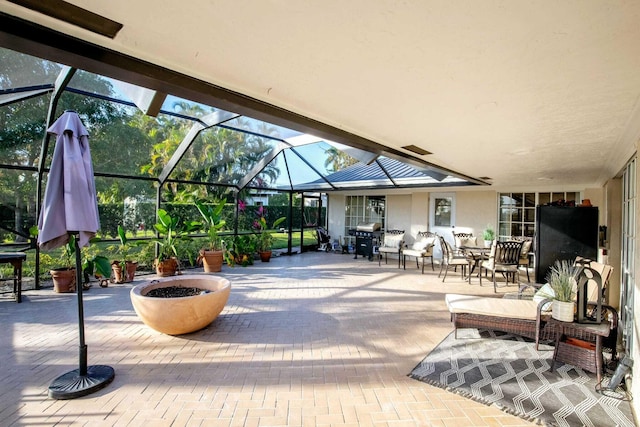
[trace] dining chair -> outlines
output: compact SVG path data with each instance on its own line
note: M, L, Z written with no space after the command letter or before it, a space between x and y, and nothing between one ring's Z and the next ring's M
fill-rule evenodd
M464 255L460 255L455 252L451 246L443 237L438 235L438 239L440 243L442 254L441 266L440 271L438 277L439 278L444 270L443 282L445 281L447 274L449 268L452 267L456 270L459 265L461 268L461 273L463 280L466 269L469 264L468 258Z
M462 246L477 246L477 237L474 236L473 233L462 232L456 233L455 231L451 231L454 237L454 250L459 251Z
M513 280L516 284L516 276L520 274L518 268L523 242L511 241L494 241L488 260L480 262L480 269L479 273L480 279L480 285L482 285L482 270L485 269L485 276L490 270L492 274L494 288L494 292L497 292L496 273L499 272L505 276L507 284L511 275L513 275Z
M529 273L530 257L530 252L532 251L533 239L532 237L524 236L511 236L510 240L515 241L519 241L523 242L518 267L524 267L527 274L527 281L531 282Z

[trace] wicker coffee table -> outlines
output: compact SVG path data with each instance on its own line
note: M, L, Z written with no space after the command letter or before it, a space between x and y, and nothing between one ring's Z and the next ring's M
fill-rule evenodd
M558 331L551 369L553 371L555 362L560 361L596 373L598 384L601 380L601 376L603 368L602 340L610 334L611 324L606 319L599 324L584 324L572 322L564 322L551 318L549 322L554 323Z

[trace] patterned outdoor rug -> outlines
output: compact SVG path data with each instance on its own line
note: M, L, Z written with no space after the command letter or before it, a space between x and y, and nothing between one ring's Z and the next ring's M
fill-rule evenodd
M495 405L504 411L530 421L553 426L635 426L630 405L621 389L603 394L596 392L596 375L566 364L556 363L554 372L550 372L553 353L553 346L540 345L540 351L535 351L535 343L521 337L488 331L471 329L459 329L457 340L452 332L408 375L413 378L454 392L488 405ZM605 375L602 386L606 386L609 378Z

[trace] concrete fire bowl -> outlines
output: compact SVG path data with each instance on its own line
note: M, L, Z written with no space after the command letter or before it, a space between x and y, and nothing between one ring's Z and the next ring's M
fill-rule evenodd
M207 326L220 314L227 302L231 287L230 282L225 278L209 275L182 275L162 278L151 280L131 288L130 297L134 308L137 314L146 325L162 333L173 335L185 334L199 330ZM195 287L205 290L202 294L186 297L164 298L145 296L151 290L170 286L189 287Z

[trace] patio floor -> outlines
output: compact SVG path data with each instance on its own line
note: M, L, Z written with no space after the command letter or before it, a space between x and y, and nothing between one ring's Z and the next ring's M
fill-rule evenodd
M143 325L133 310L128 293L133 284L94 286L84 297L85 329L89 365L102 364L114 367L117 376L105 389L75 400L55 400L47 397L49 383L60 375L78 367L78 321L75 294L55 294L51 288L23 292L23 304L17 304L6 294L0 300L2 326L0 358L0 426L246 426L529 426L535 424L407 377L408 373L453 329L443 298L446 292L494 294L490 280L481 289L476 280L470 285L451 271L445 284L427 267L423 276L411 263L406 271L399 270L394 259L378 268L377 262L331 253L308 253L293 256L283 256L249 267L224 268L220 274L233 282L229 302L217 320L200 332L176 337L163 335ZM517 290L513 285L504 290Z

